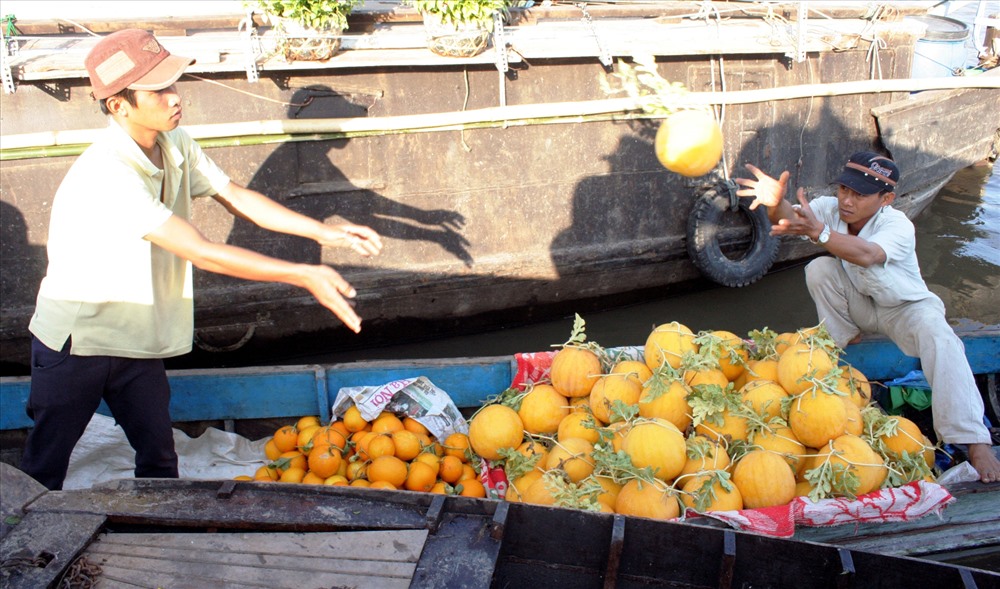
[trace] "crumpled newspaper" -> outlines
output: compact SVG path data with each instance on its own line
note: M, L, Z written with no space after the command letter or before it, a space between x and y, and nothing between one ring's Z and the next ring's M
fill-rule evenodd
M445 440L452 432L468 433L468 424L449 395L424 376L413 378L403 379L376 386L343 387L339 390L332 407L332 414L335 420L342 416L352 404L357 405L362 417L367 421L371 421L384 411L411 417L422 424L439 440Z

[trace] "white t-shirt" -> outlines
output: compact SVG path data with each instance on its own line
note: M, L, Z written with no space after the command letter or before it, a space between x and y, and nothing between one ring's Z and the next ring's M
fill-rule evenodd
M230 180L204 153L198 145L182 128L159 134L158 141L163 155L164 171L154 167L132 138L114 121L76 161L63 180L53 200L47 246L48 270L41 284L29 330L48 347L59 350L71 335L73 355L105 355L134 358L163 358L183 354L191 350L193 327L193 296L191 264L143 238L175 214L189 220L192 197L217 194Z
M873 298L877 304L890 307L909 301L914 301L936 296L929 291L921 275L915 250L915 230L913 224L904 213L885 205L866 223L857 236L877 244L883 249L886 255L886 263L866 268L841 260L847 275L858 291ZM829 225L831 229L840 233L848 233L847 223L840 219L837 197L823 196L810 201L810 207L819 220Z

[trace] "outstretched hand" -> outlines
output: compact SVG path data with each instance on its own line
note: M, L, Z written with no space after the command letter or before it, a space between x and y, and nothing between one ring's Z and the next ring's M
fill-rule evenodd
M735 178L734 182L743 187L735 193L740 197L753 197L754 199L749 208L753 210L762 204L769 207L776 207L782 202L787 191L787 185L790 175L788 171L784 171L778 179L771 177L752 164L748 163L744 165L757 179Z
M799 188L797 192L798 204L791 205L792 215L782 218L772 225L771 235L787 235L804 236L814 240L822 229L823 224L818 221L805 196L803 188Z
M321 304L332 312L350 329L356 333L360 332L361 326L361 319L354 310L353 302L349 300L356 296L356 289L337 272L328 266L322 265L308 266L305 276L303 285L317 300Z
M380 235L372 229L366 226L349 224L343 224L329 227L326 233L318 240L321 245L333 247L349 247L362 256L367 257L378 255L381 251L383 246Z

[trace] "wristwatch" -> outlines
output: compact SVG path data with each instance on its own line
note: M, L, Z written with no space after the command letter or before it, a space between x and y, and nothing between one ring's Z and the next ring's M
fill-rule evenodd
M831 231L829 225L824 224L823 228L817 239L814 243L821 245L825 245L830 239Z

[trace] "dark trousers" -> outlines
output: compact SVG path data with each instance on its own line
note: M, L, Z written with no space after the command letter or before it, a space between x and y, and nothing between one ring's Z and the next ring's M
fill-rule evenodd
M69 340L60 351L52 350L33 337L31 360L31 385L26 414L35 421L29 434L21 463L22 470L51 490L61 490L66 475L71 454L102 400L106 402L117 423L121 425L131 446L135 451L135 476L149 478L178 478L178 465L168 407L170 392L163 361L159 359L135 359L104 356L74 356L69 353Z

